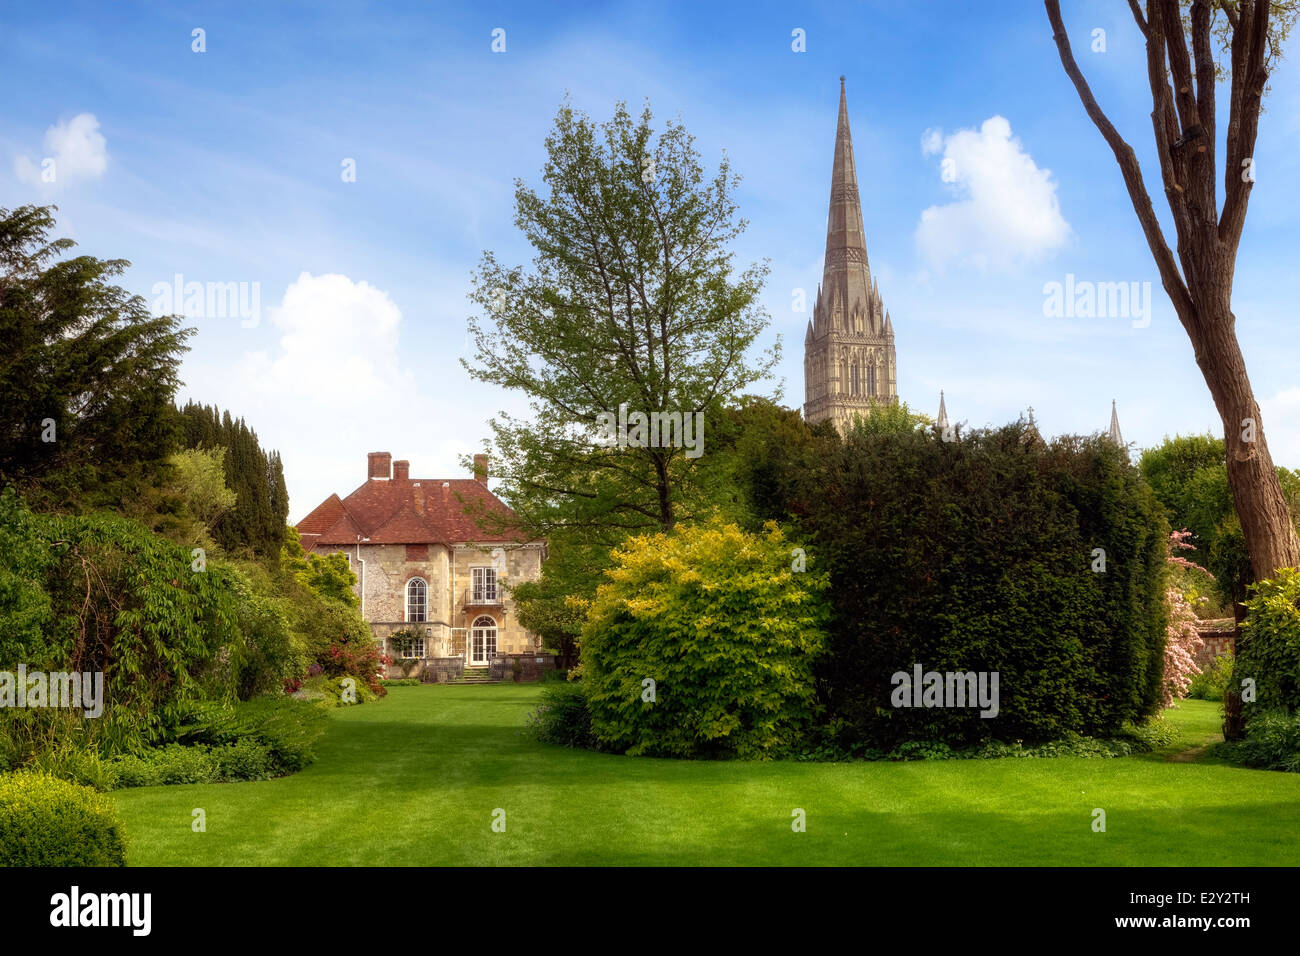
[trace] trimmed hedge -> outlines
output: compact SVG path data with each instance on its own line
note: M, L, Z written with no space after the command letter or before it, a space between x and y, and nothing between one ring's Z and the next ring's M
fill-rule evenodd
M91 789L44 774L21 772L0 776L0 866L125 866L125 842L122 825L109 798Z
M821 692L840 743L892 750L905 741L938 741L960 748L988 740L1046 742L1074 734L1110 738L1128 722L1140 723L1159 709L1166 616L1163 594L1168 529L1157 500L1121 450L1102 438L1065 437L1048 445L1024 423L967 434L952 442L891 415L856 428L846 439L827 435L815 457L794 476L788 508L829 570L834 611L830 652L818 669ZM893 673L910 672L916 663L926 671L998 672L999 714L982 719L978 708L892 707ZM1105 572L1093 571L1097 547L1105 550Z

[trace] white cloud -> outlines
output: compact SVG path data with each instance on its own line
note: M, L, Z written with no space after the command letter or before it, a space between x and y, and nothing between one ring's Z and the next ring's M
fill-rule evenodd
M16 157L14 163L15 173L22 182L34 185L54 185L96 179L104 174L108 161L105 138L99 131L100 123L92 113L82 113L65 122L54 125L47 130L44 142L45 150L40 159L34 160L26 155Z
M1285 388L1274 396L1260 401L1264 430L1270 452L1275 464L1294 469L1300 469L1300 387Z
M428 351L414 349L421 338L430 336L432 317L421 320L406 316L386 291L345 275L301 273L287 288L279 305L264 310L267 320L255 328L241 328L239 321L218 319L221 329L205 327L208 319L197 320L200 340L181 369L185 386L179 398L214 405L244 419L257 433L261 447L280 451L290 496L290 522L297 522L332 493L346 495L365 481L367 451L389 450L396 459L409 459L412 477L469 477L460 457L478 451L487 432L483 423L499 406L515 414L528 414L527 402L501 395L495 388L471 381L458 363L459 333L430 360ZM242 338L250 344L231 360L221 347ZM221 340L212 334L219 331L234 337Z
M428 432L438 430L436 404L421 392L417 374L403 360L401 311L383 290L339 274L314 275L304 271L286 290L281 303L269 310L269 326L281 335L277 347L246 352L232 369L194 364L186 368L187 392L201 402L215 403L250 422L263 447L280 449L291 494L291 520L298 520L332 492L346 494L365 480L364 450L391 450L397 458L410 457L428 443ZM453 460L439 463L444 469L455 464L452 449L438 449Z
M398 345L401 312L384 291L335 273L315 277L305 271L287 288L282 303L270 311L271 325L283 332L279 354L273 359L264 352L251 353L242 368L250 388L282 387L289 383L301 383L326 376L345 386L313 397L313 405L339 410L354 406L358 400L375 401L399 393L414 383L411 375L400 368Z
M941 175L959 197L949 204L932 206L923 211L916 232L916 240L925 259L937 270L954 263L1003 272L1044 258L1067 242L1072 230L1060 211L1056 187L1049 170L1040 169L1012 133L1009 121L996 115L984 121L979 130L967 129L944 136L940 130L927 130L922 139L922 152L926 155L937 153L942 145Z

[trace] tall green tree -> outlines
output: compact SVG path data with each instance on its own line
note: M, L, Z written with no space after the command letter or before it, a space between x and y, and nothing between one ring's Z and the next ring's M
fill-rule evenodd
M1254 573L1240 522L1236 513L1228 473L1225 442L1208 434L1168 438L1160 445L1143 452L1139 465L1142 475L1152 487L1174 529L1188 529L1193 534L1191 542L1199 551L1198 559L1215 577L1215 593L1223 603L1232 606L1238 618L1243 617L1248 585L1254 581ZM1300 475L1278 465L1275 470L1295 527L1300 530Z
M686 128L672 121L656 136L649 106L635 119L621 102L608 122L597 124L565 103L546 142L543 195L517 181L515 223L536 252L531 268L507 267L486 251L474 276L472 297L488 318L470 318L476 356L464 365L473 377L525 394L533 412L527 419L502 412L492 422L494 467L504 493L531 534L541 536L565 529L611 547L632 531L663 530L709 504L699 454L707 454L710 429L724 401L767 375L779 356L779 345L755 358L750 349L769 320L757 300L768 267L758 263L737 274L729 245L744 229L733 196L739 179L724 156L715 172L707 175ZM658 413L682 414L693 428L676 434L676 447L636 446L607 431L609 424Z
M176 416L172 403L185 342L194 330L181 328L179 316L152 316L143 297L131 295L111 281L130 265L124 260L103 260L88 256L61 258L75 244L69 239L50 239L55 224L53 207L23 206L12 210L0 208L0 401L0 479L21 489L33 502L55 507L115 505L130 499L164 469L163 463L177 447Z
M226 483L237 495L234 507L226 510L211 529L221 547L232 553L248 552L271 558L278 556L284 536L289 506L281 459L277 452L267 452L261 446L256 433L240 418L233 418L229 412L191 402L180 409L184 447L198 449L223 449Z
M717 516L758 534L768 519L785 521L792 517L786 505L797 475L814 466L817 457L824 454L825 443L840 441L831 421L808 426L799 413L761 396L745 395L723 408L712 431L708 454L701 459L698 477L699 497ZM510 589L522 626L544 638L545 646L558 652L570 664L576 663L576 645L586 618L586 610L605 578L602 572L615 564L609 546L586 528L557 528L551 533L549 555L539 580L521 583Z

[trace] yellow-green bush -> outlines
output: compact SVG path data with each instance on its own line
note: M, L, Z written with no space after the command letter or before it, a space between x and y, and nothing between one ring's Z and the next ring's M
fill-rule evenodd
M811 559L799 557L774 523L758 536L717 520L703 525L677 527L672 533L635 537L614 553L615 562L591 605L581 639L581 671L590 706L592 731L603 746L631 754L748 758L775 755L794 743L815 715L815 686L812 667L826 643L825 575L802 569Z
M91 789L39 773L21 772L0 776L0 866L125 866L125 842L121 823L109 798Z

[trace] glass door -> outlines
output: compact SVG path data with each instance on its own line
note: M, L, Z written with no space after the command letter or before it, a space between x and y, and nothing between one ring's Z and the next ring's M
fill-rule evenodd
M497 577L495 568L485 567L475 567L471 569L472 581L472 603L481 604L491 604L497 602Z
M472 666L481 666L486 664L495 656L497 648L497 633L496 622L490 617L481 617L475 621L471 631L471 658L470 662Z

